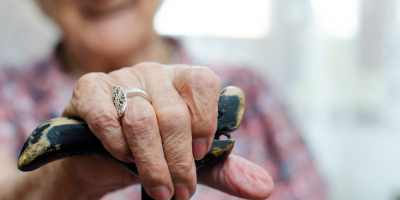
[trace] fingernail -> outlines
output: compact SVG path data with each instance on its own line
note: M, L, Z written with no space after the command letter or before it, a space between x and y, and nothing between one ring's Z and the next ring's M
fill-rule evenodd
M174 195L175 199L186 199L184 200L190 199L190 190L188 186L184 184L183 185L175 186L175 193Z
M206 153L206 140L204 139L198 139L192 142L194 143L192 144L193 148L193 155L196 160L199 160L203 158Z
M170 198L170 194L167 188L163 186L157 188L155 188L151 190L152 195L155 200L169 200Z
M132 155L128 156L127 158L131 163L135 163L135 161Z

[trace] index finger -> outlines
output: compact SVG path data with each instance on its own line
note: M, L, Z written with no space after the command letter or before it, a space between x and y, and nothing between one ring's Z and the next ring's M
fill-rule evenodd
M105 148L116 158L125 162L131 162L127 159L131 154L128 145L124 136L120 120L115 107L112 101L111 91L113 87L113 81L107 74L101 73L89 73L80 78L75 86L72 99L67 105L62 115L64 117L79 117L86 121L90 129L93 133L102 143Z

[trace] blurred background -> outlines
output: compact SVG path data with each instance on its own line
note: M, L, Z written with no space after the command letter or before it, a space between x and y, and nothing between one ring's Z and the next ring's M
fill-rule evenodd
M155 20L155 27L160 34L180 38L195 60L204 66L221 62L230 64L251 66L258 70L273 87L276 93L284 99L291 118L301 131L318 167L327 184L329 199L334 200L396 200L400 198L400 0L166 0ZM31 62L46 58L52 51L54 44L59 40L59 31L37 8L33 0L0 0L0 66L24 67Z

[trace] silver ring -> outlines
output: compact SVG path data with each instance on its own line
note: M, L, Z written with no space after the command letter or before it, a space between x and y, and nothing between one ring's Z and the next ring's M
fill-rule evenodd
M130 93L134 93L138 94L147 100L151 103L149 96L148 97L147 93L142 90L138 89L131 89L124 91L122 87L120 86L115 86L113 89L113 102L117 110L119 117L121 117L123 116L127 105L127 101L126 96Z

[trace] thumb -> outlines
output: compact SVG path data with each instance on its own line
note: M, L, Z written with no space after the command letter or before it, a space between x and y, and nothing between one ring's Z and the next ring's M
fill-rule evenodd
M248 199L267 199L272 193L274 186L273 180L265 170L241 157L232 155L230 155L226 160L213 166L201 168L197 171L198 181L200 183L237 197Z

